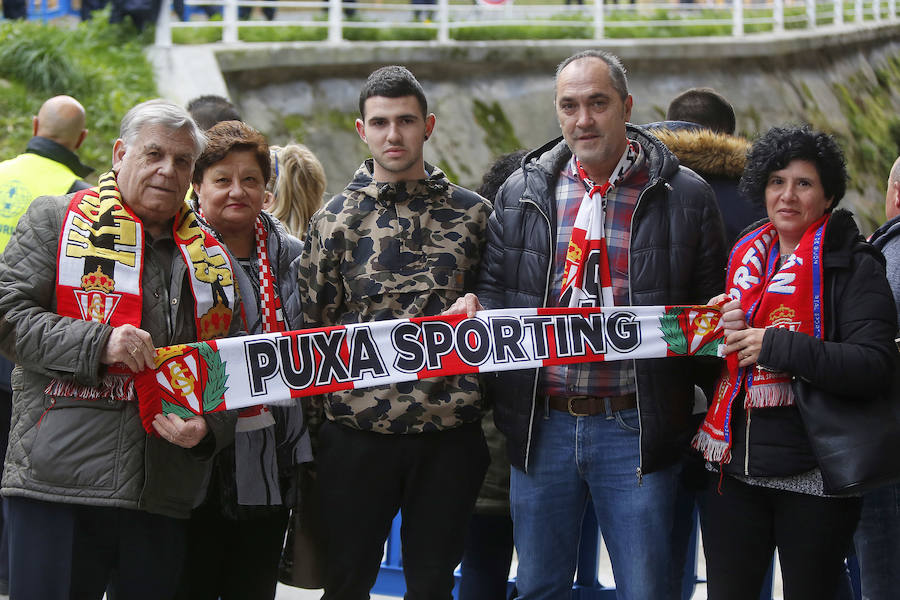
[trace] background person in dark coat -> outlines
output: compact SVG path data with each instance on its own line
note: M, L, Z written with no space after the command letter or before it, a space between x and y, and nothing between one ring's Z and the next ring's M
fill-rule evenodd
M701 175L712 187L721 212L726 232L726 243L730 247L744 228L766 216L763 208L748 201L738 194L737 185L743 170L750 142L742 137L735 135L736 119L732 105L720 94L711 88L691 88L678 95L670 102L664 122L653 123L646 125L678 158L681 165L689 168Z
M896 597L900 586L900 484L891 484L864 495L862 512L854 540L860 569L861 589L864 600L890 600ZM888 221L875 231L870 239L871 243L885 255L887 280L892 290L900 323L900 157L894 163L888 179L885 203L885 211Z

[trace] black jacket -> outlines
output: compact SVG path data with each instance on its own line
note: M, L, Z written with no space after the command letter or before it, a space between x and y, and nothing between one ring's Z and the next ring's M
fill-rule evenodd
M629 261L631 305L701 304L723 289L725 256L721 218L711 188L694 172L680 167L676 158L663 144L642 129L628 125L628 138L640 143L649 160L650 180L639 198L633 217ZM487 246L477 291L485 308L542 307L546 305L556 245L556 209L553 197L557 178L572 153L561 137L526 156L522 168L511 176L498 193L494 212L489 221ZM636 361L636 371L641 430L641 463L638 475L661 469L677 459L692 432L690 417L695 383L701 381L693 359L670 358ZM529 448L541 419L534 418L543 405L535 400L538 370L522 370L485 375L484 380L488 396L495 402L495 422L507 438L511 465L527 470Z
M882 392L891 381L894 355L893 339L897 328L893 295L885 277L884 258L878 250L863 240L850 212L836 209L826 230L823 252L824 286L824 341L805 334L781 328L769 328L765 333L758 363L772 369L787 372L831 394L864 398ZM794 406L751 410L749 420L742 407L743 399L734 399L732 460L724 466L726 473L760 476L784 476L802 473L817 466L798 408ZM804 393L804 386L793 385L795 393Z
M725 226L727 247L731 247L737 240L738 234L751 224L766 217L765 207L741 197L738 192L738 183L742 175L750 142L743 138L713 131L690 123L679 121L666 121L651 124L646 127L675 154L680 164L698 173L713 188Z

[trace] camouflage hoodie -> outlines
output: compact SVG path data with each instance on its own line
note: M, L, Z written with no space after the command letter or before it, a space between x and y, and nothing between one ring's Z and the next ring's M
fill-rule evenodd
M491 211L489 202L472 192L451 184L441 170L426 164L427 180L383 184L373 180L371 159L361 165L348 187L324 206L311 219L298 269L300 297L306 327L325 326L439 314L467 291L473 290L485 243L487 221ZM416 433L444 430L481 419L482 401L477 378L473 375L426 379L409 383L332 393L324 398L326 417L345 426L383 433Z

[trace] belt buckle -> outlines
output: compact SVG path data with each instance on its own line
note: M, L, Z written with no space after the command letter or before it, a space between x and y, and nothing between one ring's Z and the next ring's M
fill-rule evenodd
M568 411L570 415L578 417L583 417L590 416L589 413L580 413L576 412L573 408L573 402L579 398L581 398L577 396L573 396L568 398L567 405Z

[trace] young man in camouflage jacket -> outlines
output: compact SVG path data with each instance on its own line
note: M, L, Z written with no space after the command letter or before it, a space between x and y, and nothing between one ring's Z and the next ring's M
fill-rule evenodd
M402 510L403 562L408 598L449 597L454 583L453 572L462 555L466 526L489 460L480 425L482 399L475 375L425 379L412 383L330 393L324 399L325 421L319 432L316 461L323 523L327 532L326 600L368 598L382 559L384 543L397 510ZM374 158L363 163L344 192L330 201L312 217L299 267L300 296L306 327L325 326L439 314L449 308L456 298L473 289L483 250L490 204L476 194L451 184L440 170L423 162L423 145L434 129L435 117L429 114L422 86L406 68L391 66L372 72L361 92L357 131Z

